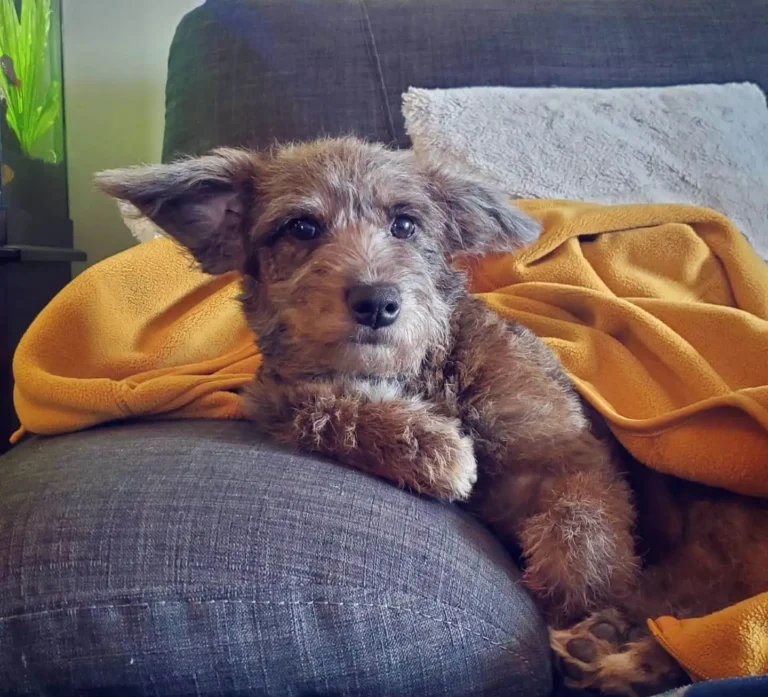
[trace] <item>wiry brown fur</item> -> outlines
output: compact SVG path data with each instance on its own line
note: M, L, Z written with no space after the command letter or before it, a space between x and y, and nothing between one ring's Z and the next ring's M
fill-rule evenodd
M552 624L552 643L569 684L632 695L683 681L681 669L642 631L645 617L668 613L683 617L711 612L768 588L764 558L768 550L768 518L766 504L657 474L631 461L600 421L589 416L552 353L529 330L504 320L466 293L464 277L449 264L453 255L508 251L535 238L536 226L490 187L467 176L417 159L412 152L392 151L349 138L285 147L267 155L227 149L170 165L107 173L99 179L109 193L132 202L189 250L205 270L215 273L238 269L243 275L242 307L264 355L263 367L245 396L254 421L280 443L325 455L418 492L450 500L461 500L523 556L526 582ZM349 302L350 287L383 282L397 288L400 305L396 322L376 329L356 323ZM390 233L391 221L402 214L416 222L416 234L403 240ZM320 232L313 240L291 236L295 219L311 220Z

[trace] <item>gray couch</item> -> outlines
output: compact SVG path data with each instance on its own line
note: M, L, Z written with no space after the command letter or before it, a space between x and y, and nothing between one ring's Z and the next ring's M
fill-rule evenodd
M0 695L515 695L547 697L553 688L545 627L520 582L514 562L489 533L457 508L407 494L387 484L327 462L283 452L263 442L248 424L217 422L121 423L61 437L28 439L0 460ZM167 91L165 159L223 144L267 145L272 141L352 132L406 147L399 96L408 86L519 85L620 86L751 80L768 89L768 2L761 0L418 0L210 0L181 21L171 50Z

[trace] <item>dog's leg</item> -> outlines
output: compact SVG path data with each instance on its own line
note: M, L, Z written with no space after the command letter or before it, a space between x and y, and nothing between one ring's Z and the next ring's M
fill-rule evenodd
M551 442L551 451L532 446L517 456L510 454L508 465L480 485L480 513L503 538L519 543L525 562L524 580L540 601L550 620L561 623L575 620L588 612L609 606L627 596L634 589L638 567L632 530L634 515L629 487L611 466L607 447L585 432L575 437Z
M583 470L571 473L564 473L545 481L534 514L519 522L518 533L526 563L524 578L533 592L545 601L551 614L563 618L578 617L584 612L623 597L632 589L637 574L637 565L631 528L631 510L629 495L622 483L600 472Z
M460 316L454 364L460 366L462 418L473 435L480 468L476 506L477 513L505 540L519 545L526 563L525 579L552 621L569 622L582 618L586 613L614 605L633 590L638 568L633 531L635 515L630 492L608 443L593 436L579 399L551 351L529 331L506 323L473 301Z
M476 464L471 439L460 434L458 421L435 414L424 402L397 399L384 402L372 402L325 383L307 383L298 385L263 388L256 383L247 398L252 417L262 429L278 441L305 451L329 456L350 467L391 480L401 486L439 498L457 500L468 498L476 479Z
M632 697L643 697L654 695L689 682L687 676L674 659L661 648L644 626L632 624L617 610L607 610L595 614L579 624L564 630L550 630L550 643L558 661L565 685L570 688L598 690L602 693Z

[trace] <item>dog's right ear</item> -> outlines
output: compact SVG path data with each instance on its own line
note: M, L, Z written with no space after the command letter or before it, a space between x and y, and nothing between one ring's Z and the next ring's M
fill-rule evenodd
M113 197L129 202L182 245L189 250L205 272L216 274L242 269L245 260L247 227L252 218L260 160L256 154L243 150L224 148L201 157L181 160L174 163L105 171L98 174L96 180L100 188Z
M445 232L445 246L450 255L460 253L474 255L511 252L536 240L540 232L540 225L509 202L509 198L496 188L472 174L461 172L454 168L432 163L425 168L434 198L447 214L448 222Z

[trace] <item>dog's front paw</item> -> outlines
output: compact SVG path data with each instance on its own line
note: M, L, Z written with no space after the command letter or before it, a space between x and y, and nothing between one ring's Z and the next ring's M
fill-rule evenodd
M436 421L414 435L417 447L415 472L417 477L416 488L432 496L452 501L468 499L477 480L477 467L472 440L468 437L460 435L457 426L449 422L444 423Z
M460 451L456 463L453 482L453 489L455 493L455 498L461 500L468 499L478 478L477 471L477 465L474 452L474 446L470 437L466 436L460 439Z
M468 437L460 437L455 445L452 464L447 468L445 475L448 493L445 497L450 500L465 500L470 496L477 479L477 466L472 439Z

